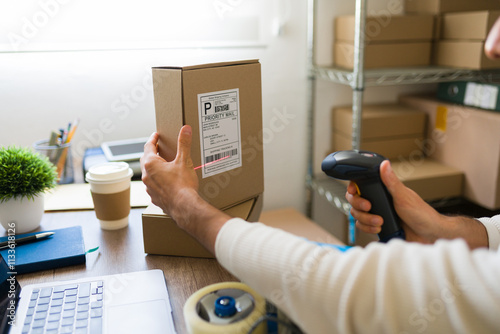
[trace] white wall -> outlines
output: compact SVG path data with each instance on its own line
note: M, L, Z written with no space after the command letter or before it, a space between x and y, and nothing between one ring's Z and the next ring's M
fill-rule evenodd
M81 156L85 148L99 145L102 141L147 136L155 130L153 94L151 87L151 67L166 65L182 61L203 63L222 60L258 58L262 64L263 112L264 127L270 130L265 140L265 209L292 206L302 211L305 206L304 178L306 169L307 99L306 46L306 2L302 0L272 0L262 13L266 47L227 48L153 49L121 51L95 51L0 53L0 145L17 145L30 146L34 141L45 138L53 131L79 116L81 122L73 142L73 154ZM333 105L343 105L351 103L351 88L320 81L318 85L317 147L315 151L318 165L328 150L329 134L329 111ZM333 31L333 19L336 15L354 12L354 1L319 0L321 17L318 23L321 36L318 40L318 62L330 63ZM393 101L401 91L415 90L415 86L400 88L375 88L367 90L366 101ZM273 17L281 17L285 22L283 34L278 37L271 34L271 25ZM392 0L370 0L369 12L384 10ZM235 8L236 15L240 8Z

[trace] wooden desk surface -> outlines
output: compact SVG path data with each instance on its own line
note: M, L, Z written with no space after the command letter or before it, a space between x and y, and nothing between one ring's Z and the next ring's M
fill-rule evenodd
M33 283L70 279L152 269L161 269L164 273L171 300L174 322L176 329L179 334L187 333L183 315L183 307L187 299L198 290L208 285L221 282L237 281L237 279L220 266L215 259L149 255L144 253L141 215L144 209L132 209L129 219L129 227L113 231L101 230L94 211L75 211L45 212L39 230L48 230L62 228L81 224L87 250L99 246L99 251L87 254L86 264L72 266L16 276L21 286ZM295 210L290 208L263 212L259 220L267 225L282 229L315 241L341 244L341 242L317 225ZM6 235L5 231L0 226L0 234Z
M171 300L174 321L177 332L181 334L186 332L183 314L183 307L185 302L191 294L208 285L226 281L236 281L235 277L222 268L215 259L209 259L150 255L144 254L141 214L145 209L132 209L129 219L129 226L123 229L112 231L101 230L94 211L73 211L45 213L42 220L40 230L48 230L78 225L82 225L86 250L99 246L99 251L87 254L86 264L27 274L16 276L22 286L33 283L61 280L74 279L84 277L154 269L161 269L164 273Z

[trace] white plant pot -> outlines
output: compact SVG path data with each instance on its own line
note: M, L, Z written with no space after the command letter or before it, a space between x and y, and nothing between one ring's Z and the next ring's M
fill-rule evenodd
M4 202L0 203L0 224L9 232L14 232L18 234L29 232L35 229L40 225L44 210L44 193L34 196L33 200L25 197L19 198L13 198Z

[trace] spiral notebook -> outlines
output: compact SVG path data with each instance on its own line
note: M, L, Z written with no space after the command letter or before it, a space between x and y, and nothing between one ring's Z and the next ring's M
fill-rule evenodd
M12 266L11 271L20 274L63 267L73 265L82 264L86 262L84 240L81 226L76 226L65 228L42 232L54 232L54 235L45 239L29 243L17 245L13 248L0 250L0 253L7 263ZM16 235L16 238L32 235L40 232L31 233ZM0 238L0 242L8 240L8 236Z

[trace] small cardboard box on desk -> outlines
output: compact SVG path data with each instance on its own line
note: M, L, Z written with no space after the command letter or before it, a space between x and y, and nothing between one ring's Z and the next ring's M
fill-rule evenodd
M199 180L199 193L205 200L218 209L231 211L234 216L249 219L261 212L257 205L264 190L263 170L262 116L261 68L257 59L219 63L183 66L153 67L153 81L157 132L159 136L159 154L168 161L172 161L176 153L178 133L181 127L186 124L191 126L193 131L191 150L191 155ZM159 245L160 239L166 244L166 239L173 240L177 237L185 241L186 237L171 220L159 210L149 208L143 215L144 243L146 252L158 254L196 256L207 256L200 250L189 250L187 245L180 250L176 243L169 245ZM163 220L169 228L157 223L159 219ZM194 240L185 242L193 245Z
M215 257L209 252L197 241L187 233L177 227L176 223L158 207L154 205L150 205L143 213L142 217L143 225L144 248L146 253L151 254L181 256L209 258ZM262 195L255 198L233 206L223 210L224 212L233 217L241 218L253 222L258 221L262 208Z

